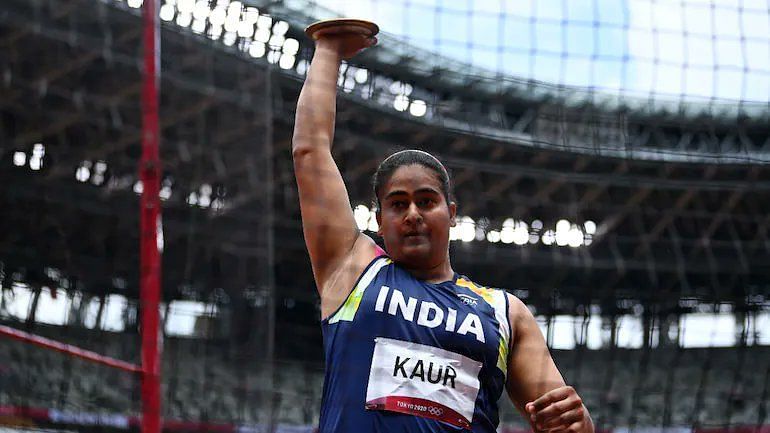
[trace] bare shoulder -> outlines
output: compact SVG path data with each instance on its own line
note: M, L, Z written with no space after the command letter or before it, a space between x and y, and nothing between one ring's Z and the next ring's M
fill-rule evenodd
M508 316L511 326L511 332L513 336L530 330L537 329L537 324L532 313L525 303L513 294L506 292L509 307L508 312Z
M321 295L321 312L322 318L326 318L339 308L345 301L359 277L373 260L380 255L381 251L374 241L366 234L360 233L353 246L347 254L341 258L328 278L324 282L323 287L319 287Z
M532 317L532 313L523 301L521 301L518 297L514 295L509 292L505 292L508 299L509 309L508 313L510 318L513 324L514 319L519 320L528 317Z

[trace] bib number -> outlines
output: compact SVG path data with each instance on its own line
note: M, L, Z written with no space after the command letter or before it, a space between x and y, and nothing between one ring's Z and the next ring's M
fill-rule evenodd
M375 339L375 346L369 378L366 399L366 409L399 412L439 420L461 428L470 429L476 401L480 385L478 377L482 364L459 354L430 346L398 340L379 337Z

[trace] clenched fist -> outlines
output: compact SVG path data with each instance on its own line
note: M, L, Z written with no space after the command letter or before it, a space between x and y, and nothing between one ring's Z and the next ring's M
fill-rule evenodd
M592 421L575 389L570 386L564 386L550 391L533 401L526 404L525 409L529 416L532 424L538 432L561 433L593 433L594 429Z

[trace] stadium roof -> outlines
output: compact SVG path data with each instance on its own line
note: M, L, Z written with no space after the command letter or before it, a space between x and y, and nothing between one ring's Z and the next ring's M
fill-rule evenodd
M766 122L770 113L770 105L760 95L758 100L745 100L703 96L699 97L683 93L679 95L605 88L596 83L579 86L525 78L473 65L462 60L421 47L389 32L387 28L379 35L380 45L367 52L362 62L375 65L377 70L407 77L414 82L433 89L447 89L455 93L479 96L496 100L504 99L537 104L551 102L561 106L581 109L589 104L602 111L624 111L633 116L657 118L663 117L690 120L705 117L725 120L740 118ZM282 17L298 28L303 28L316 20L338 17L339 13L322 6L323 2L305 0L267 1L256 0L245 3L269 8L270 12ZM431 10L430 1L418 5L392 4L401 13L411 13L410 23L441 16L443 7L437 2ZM463 11L468 14L464 21L473 22L472 14L489 14L489 6L478 5L484 11L474 11L475 5L466 10L451 9L442 13L448 16ZM506 13L497 11L496 24L504 26L514 24ZM358 11L374 2L364 3L354 7ZM536 48L530 47L530 57L538 54ZM478 44L476 39L466 42L472 47ZM604 65L594 59L595 67L600 68ZM506 46L500 46L497 51L506 51ZM532 14L530 21L541 19ZM497 53L498 62L503 59L502 54ZM561 24L569 23L565 16ZM594 27L602 27L600 23L593 23ZM446 35L434 34L435 39ZM565 50L561 56L570 56ZM374 10L366 16L377 14Z
M370 204L369 178L380 158L406 146L426 149L443 158L454 175L465 230L452 245L453 260L462 272L483 283L510 288L541 312L574 312L579 305L597 304L609 311L631 307L632 303L657 304L670 311L691 308L683 299L733 303L747 309L770 298L770 169L766 166L769 124L749 118L647 116L627 111L611 112L589 105L574 109L553 96L529 100L525 96L493 98L458 85L429 93L414 81L415 71L387 61L387 42L345 69L335 148L354 206ZM0 86L4 94L0 104L1 223L0 256L6 275L35 284L58 284L43 270L55 267L67 284L89 291L136 294L138 261L136 178L140 123L140 28L137 9L122 1L73 0L68 2L11 0L0 8ZM314 306L315 294L302 238L289 150L294 106L302 77L302 62L310 53L305 41L290 65L280 61L290 50L271 56L268 42L263 53L239 42L199 34L175 22L163 26L162 118L164 175L164 284L167 298L204 298L224 290L234 300L253 300L272 277L283 295ZM302 41L299 22L282 29L278 6L261 24L273 36ZM572 234L557 240L562 219ZM440 73L421 83L438 82ZM514 242L526 231L526 243Z

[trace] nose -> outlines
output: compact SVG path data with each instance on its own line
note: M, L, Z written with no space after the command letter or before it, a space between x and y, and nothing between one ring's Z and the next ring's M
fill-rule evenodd
M422 217L416 204L415 203L411 203L408 208L405 215L405 221L410 224L414 225L422 222Z

